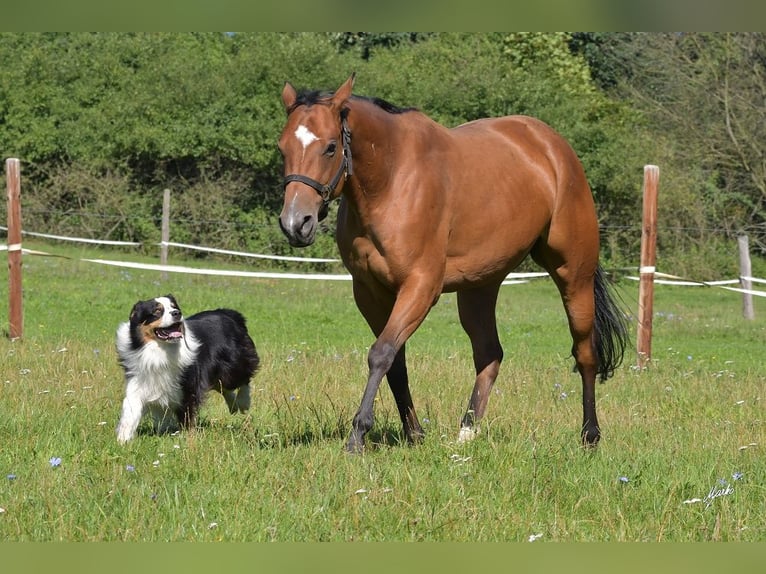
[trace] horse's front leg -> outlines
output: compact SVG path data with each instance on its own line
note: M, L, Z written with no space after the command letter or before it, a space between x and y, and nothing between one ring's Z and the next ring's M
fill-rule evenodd
M408 440L412 441L423 433L416 416L409 391L403 349L406 341L422 322L440 294L440 284L422 281L402 286L397 295L387 319L383 319L385 306L381 307L381 298L374 297L372 292L363 285L355 283L354 294L358 307L367 320L377 337L368 354L369 375L360 406L353 419L351 432L346 445L346 451L357 453L363 451L365 436L374 424L374 401L383 377L389 372L389 382L396 401Z
M369 375L360 406L353 419L351 433L346 445L346 451L353 453L361 453L364 449L364 437L373 426L374 418L374 400L383 377L391 366L397 351L392 342L379 337L372 346L368 354Z
M412 444L420 442L423 438L425 434L416 414L409 387L409 383L405 353L406 345L402 345L387 375L388 382L396 403L405 436L408 442Z

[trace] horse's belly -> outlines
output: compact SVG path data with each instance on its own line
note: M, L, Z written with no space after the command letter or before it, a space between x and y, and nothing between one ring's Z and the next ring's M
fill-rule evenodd
M468 258L447 258L442 292L452 292L465 288L476 287L487 284L498 283L504 279L508 273L517 267L527 255L527 249L511 255L506 254L502 257L484 257L476 256Z

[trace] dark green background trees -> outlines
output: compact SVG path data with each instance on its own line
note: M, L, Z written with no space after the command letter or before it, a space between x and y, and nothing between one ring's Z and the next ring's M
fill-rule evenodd
M735 271L733 236L747 231L757 252L766 246L766 165L763 154L766 84L766 41L761 34L532 33L66 33L36 34L0 33L0 147L3 157L21 158L25 229L145 242L158 241L163 188L173 190L172 240L277 253L290 251L275 222L281 203L281 162L275 145L285 118L279 96L285 80L299 87L334 89L355 70L357 94L382 97L402 106L415 106L449 127L480 117L524 112L545 120L569 139L584 163L599 208L605 260L613 264L635 264L638 256L643 165L651 162L661 167L659 256L665 269L699 276ZM332 218L313 254L333 255Z

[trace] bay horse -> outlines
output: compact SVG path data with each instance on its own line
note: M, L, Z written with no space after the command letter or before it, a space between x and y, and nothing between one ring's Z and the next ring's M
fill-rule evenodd
M462 441L475 437L503 357L496 326L496 303L502 280L529 255L550 274L561 295L573 343L571 349L583 386L581 439L584 446L595 446L600 438L595 395L595 378L607 379L621 363L627 342L626 319L610 292L599 259L599 230L593 197L580 161L568 143L548 125L531 117L521 115L477 120L448 129L414 108L398 108L383 100L352 95L353 74L334 92L298 91L286 81L281 96L288 117L278 143L284 162L284 202L278 223L292 247L308 246L314 241L318 223L326 216L329 202L341 196L337 217L336 240L342 260L351 275L355 302L376 338L368 353L369 377L345 447L348 452L362 452L366 433L372 428L374 399L385 374L393 395L408 443L418 442L424 435L410 393L404 346L443 292L456 292L460 323L471 341L476 378L457 438Z

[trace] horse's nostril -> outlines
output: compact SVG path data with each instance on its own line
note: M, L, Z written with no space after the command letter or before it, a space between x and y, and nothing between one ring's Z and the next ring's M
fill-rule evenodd
M301 247L309 245L313 242L316 225L316 217L311 214L296 213L296 214L289 213L279 218L279 224L280 228L292 246L297 247Z
M306 236L311 233L313 226L313 217L310 215L306 215L303 220L300 230L301 235Z

